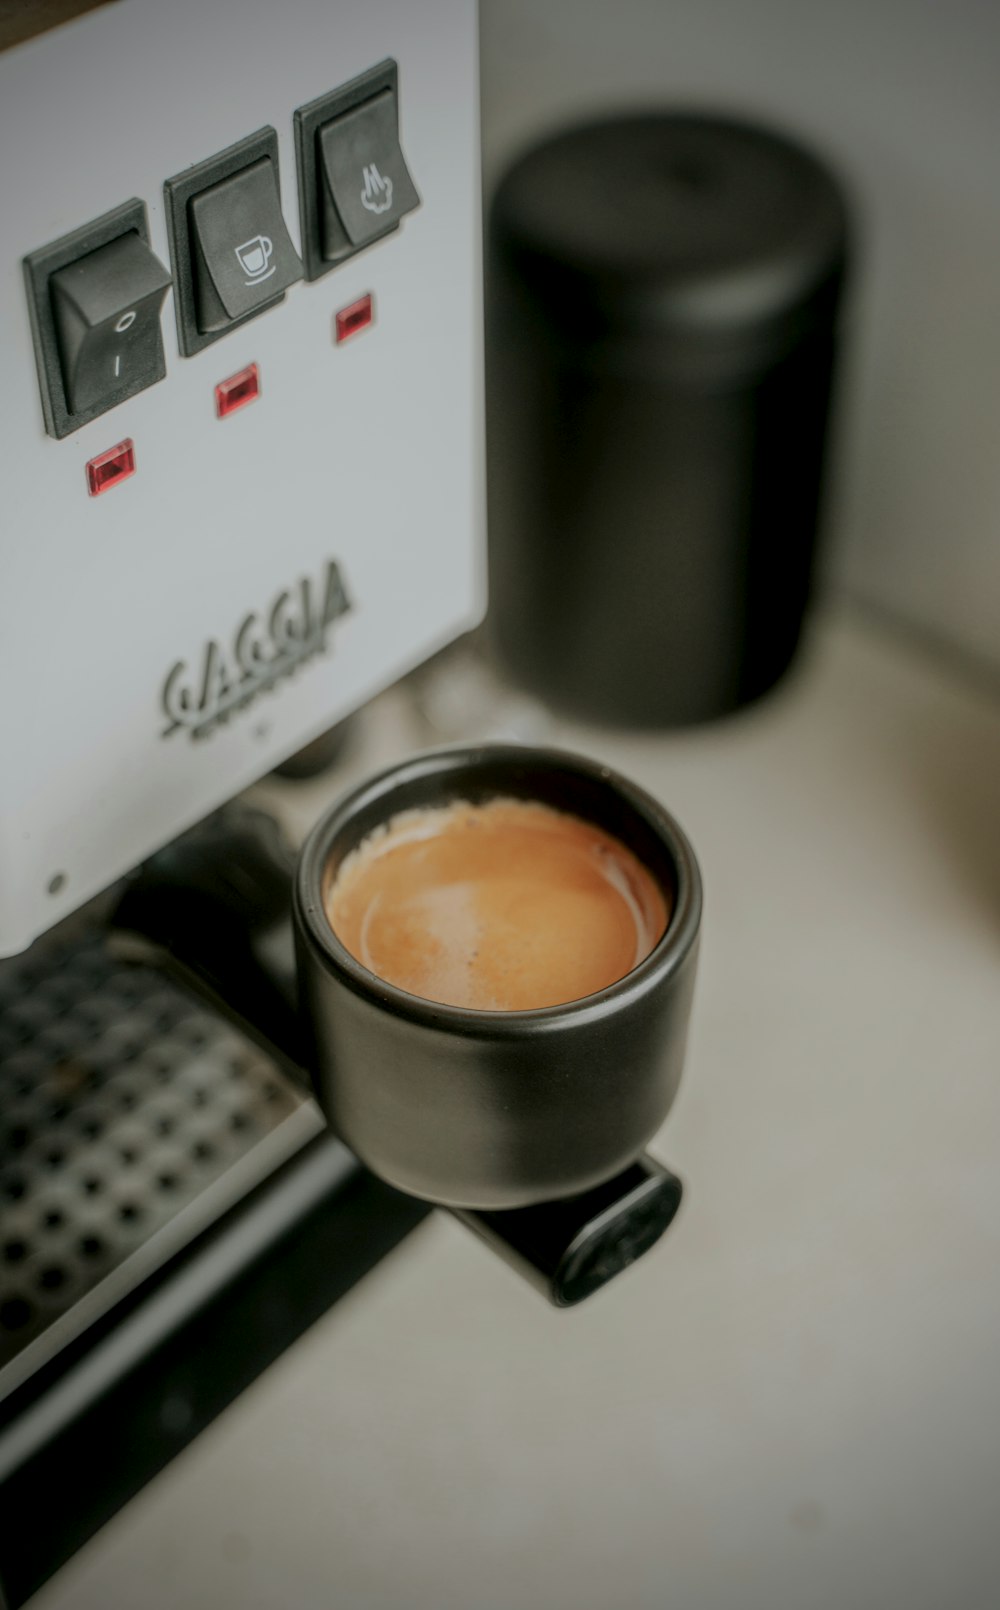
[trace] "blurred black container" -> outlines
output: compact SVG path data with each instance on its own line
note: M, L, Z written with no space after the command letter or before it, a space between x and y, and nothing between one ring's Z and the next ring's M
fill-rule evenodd
M487 394L491 631L500 658L517 680L553 704L588 718L637 726L681 725L718 716L764 693L786 669L798 644L811 578L847 235L846 207L838 184L816 158L783 136L753 125L701 115L645 115L618 118L570 130L533 149L508 171L496 193L490 217L487 292Z

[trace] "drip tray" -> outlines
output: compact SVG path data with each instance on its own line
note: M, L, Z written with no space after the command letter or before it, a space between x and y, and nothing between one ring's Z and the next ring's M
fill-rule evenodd
M206 1007L150 966L123 964L109 954L100 931L90 931L73 941L0 963L0 1400L324 1128L319 1109L260 1050Z

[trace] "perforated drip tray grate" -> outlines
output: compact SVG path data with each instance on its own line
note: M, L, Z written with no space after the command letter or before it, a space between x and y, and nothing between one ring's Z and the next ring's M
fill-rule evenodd
M153 968L121 964L110 956L99 933L90 933L73 945L0 963L0 1398L324 1127L318 1110L260 1051L217 1016Z

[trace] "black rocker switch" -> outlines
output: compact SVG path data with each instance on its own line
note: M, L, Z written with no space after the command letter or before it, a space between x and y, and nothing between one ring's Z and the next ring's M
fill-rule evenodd
M403 217L420 206L420 199L403 155L398 129L399 99L397 62L388 58L351 81L297 109L294 115L303 259L306 279L312 281L330 272L340 262L397 229Z
M197 324L202 333L221 331L233 322L271 302L302 277L301 264L284 223L272 160L264 157L194 197L189 203Z
M159 314L172 277L137 232L131 231L51 274L50 292L64 386L69 409L75 415L92 408L108 408L128 394L162 379L165 368Z
M282 214L278 165L278 135L269 124L220 152L164 181L165 213L175 280L175 303L180 351L188 358L282 300L287 289L302 278L302 265L289 234Z
M395 95L388 89L325 125L319 135L323 178L321 236L323 257L330 262L345 253L344 234L351 249L357 249L396 227L402 217L420 204L399 144Z
M165 377L166 367L160 328L160 311L172 277L150 248L146 205L138 198L133 198L24 256L23 267L44 423L48 434L60 440Z

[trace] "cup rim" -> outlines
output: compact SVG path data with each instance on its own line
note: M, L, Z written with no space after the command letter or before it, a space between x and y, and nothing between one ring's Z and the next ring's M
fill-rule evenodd
M607 765L580 754L551 747L500 742L450 745L419 752L383 768L342 794L314 824L302 846L296 870L294 900L298 931L330 969L356 994L413 1023L442 1031L495 1040L585 1024L642 996L680 968L698 937L702 905L702 881L692 846L674 817L655 797ZM508 1011L458 1006L415 995L380 977L357 960L336 935L324 909L323 880L333 842L351 819L403 785L470 769L497 765L548 767L616 791L654 833L672 863L676 881L675 898L666 929L650 954L621 978L597 992L554 1005ZM385 812L384 821L396 813L390 806Z

